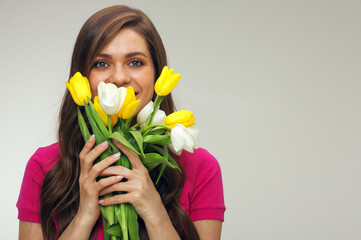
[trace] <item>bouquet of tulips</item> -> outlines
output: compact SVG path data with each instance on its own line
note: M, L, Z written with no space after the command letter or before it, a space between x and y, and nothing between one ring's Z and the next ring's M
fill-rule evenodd
M98 96L94 97L94 104L91 100L91 92L88 79L78 72L68 81L64 82L71 94L74 101L78 106L78 123L85 142L89 139L91 135L79 108L82 105L85 109L85 113L91 127L91 132L96 136L96 145L108 140L109 148L101 154L95 162L98 162L120 151L112 142L112 138L117 140L133 151L138 154L144 165L149 171L160 165L161 169L156 184L157 184L167 166L181 171L177 163L169 153L168 148L178 156L183 149L190 152L198 146L197 139L198 131L189 127L195 124L192 111L184 110L175 112L167 116L159 107L164 98L172 91L177 84L181 76L180 74L173 74L174 69L169 69L165 66L155 84L155 90L157 96L154 102L150 102L137 114L137 123L131 126L134 117L140 100L135 97L134 89L130 87L126 88L122 87L118 88L113 84L100 82L98 86ZM133 206L127 203L108 206L100 206L102 216L104 232L104 239L110 239L114 240L121 239L125 240L129 239L134 240L139 239L137 214ZM122 153L120 158L115 164L131 169L132 167L126 155ZM104 198L118 194L113 192L101 197Z

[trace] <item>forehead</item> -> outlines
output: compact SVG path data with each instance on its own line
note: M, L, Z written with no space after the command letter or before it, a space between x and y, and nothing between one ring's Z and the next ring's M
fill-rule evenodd
M103 53L124 54L131 52L143 52L145 55L150 56L147 44L145 38L134 30L130 28L126 28L121 30L120 30L118 34L99 52Z

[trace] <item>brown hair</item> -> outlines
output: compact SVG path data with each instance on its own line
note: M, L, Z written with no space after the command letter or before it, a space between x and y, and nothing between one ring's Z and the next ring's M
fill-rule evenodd
M45 239L54 239L61 235L76 214L79 206L79 185L78 181L80 172L79 154L84 145L83 139L77 121L77 108L69 92L66 90L59 115L58 139L60 147L60 158L51 170L45 176L41 190L40 220L43 233ZM103 48L114 38L121 29L128 27L142 35L147 42L152 58L155 70L155 78L160 75L163 66L167 65L166 53L161 38L151 21L142 11L124 6L113 6L99 11L90 17L85 23L80 31L76 41L72 57L70 76L74 75L77 71L88 77L91 68L91 64L98 52ZM200 239L194 225L180 204L179 200L185 177L174 169L166 168L163 177L156 187L161 197L163 203L175 228L182 239ZM175 110L174 104L171 95L167 95L160 107L168 114ZM149 239L143 221L139 218L141 239ZM150 172L151 177L154 181L159 172L159 167ZM94 228L92 234L94 237Z

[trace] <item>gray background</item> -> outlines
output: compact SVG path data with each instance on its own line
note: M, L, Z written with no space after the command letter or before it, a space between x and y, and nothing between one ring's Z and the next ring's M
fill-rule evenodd
M223 239L276 239L280 240L299 239L361 239L361 151L361 30L361 1L340 0L334 1L307 0L303 1L163 1L19 1L1 0L0 4L1 142L1 159L0 176L2 197L0 207L0 239L17 239L18 225L16 203L26 163L37 148L54 143L57 126L57 115L68 75L71 53L76 36L81 26L90 15L106 6L123 3L142 9L151 18L161 34L169 56L169 65L183 76L174 92L178 109L188 109L194 111L198 127L201 131L200 144L217 157L222 169L227 210L223 227Z

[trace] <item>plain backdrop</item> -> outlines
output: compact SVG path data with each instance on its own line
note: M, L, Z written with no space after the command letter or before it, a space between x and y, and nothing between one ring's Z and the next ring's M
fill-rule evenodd
M169 58L169 65L183 76L174 92L177 108L193 110L200 132L200 144L218 158L222 169L226 206L225 221L223 225L222 239L333 240L361 240L361 45L361 1L343 0L313 0L297 1L293 0L183 1L150 0L138 1L54 1L0 0L0 64L1 160L0 173L1 189L0 220L0 239L17 239L18 225L16 204L26 163L38 147L46 146L56 141L57 119L60 103L65 90L72 50L78 31L89 16L102 8L116 4L126 4L143 10L152 20L162 36Z

